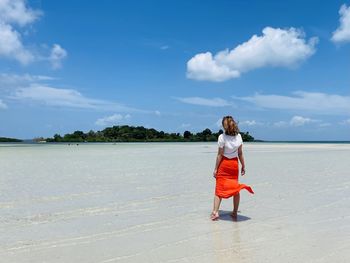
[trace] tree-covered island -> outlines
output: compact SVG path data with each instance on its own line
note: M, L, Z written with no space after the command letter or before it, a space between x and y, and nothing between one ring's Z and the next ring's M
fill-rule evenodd
M0 142L22 142L22 140L14 138L0 137Z
M169 133L162 131L158 131L153 128L146 128L142 126L134 126L123 125L119 126L108 127L100 131L96 131L91 130L86 133L78 130L70 134L69 133L62 136L60 134L56 134L51 138L40 138L48 142L180 142L213 141L217 141L218 136L224 131L221 129L217 132L213 132L207 128L200 132L196 133L191 133L190 131L186 131L182 134L178 133ZM247 132L240 132L244 141L254 141L254 138Z

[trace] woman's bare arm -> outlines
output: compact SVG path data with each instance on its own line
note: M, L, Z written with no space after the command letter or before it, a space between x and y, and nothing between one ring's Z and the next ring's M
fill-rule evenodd
M216 160L216 162L213 174L214 176L215 178L216 176L217 170L222 158L222 156L224 152L224 148L220 148L219 146Z
M241 175L243 176L245 173L245 164L243 152L242 145L240 145L238 149L238 155L241 165Z

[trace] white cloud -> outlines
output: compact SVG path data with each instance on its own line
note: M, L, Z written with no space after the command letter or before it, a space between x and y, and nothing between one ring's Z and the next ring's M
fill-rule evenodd
M19 33L15 30L13 29L11 25L7 24L4 23L0 21L0 56L8 58L12 58L16 60L22 64L25 65L33 61L34 59L34 55L28 50L24 47L21 41L21 37Z
M338 28L333 32L332 38L331 38L333 42L345 42L350 41L350 7L347 7L344 3L339 10L340 18L340 24Z
M307 124L316 123L320 123L319 126L323 126L321 125L326 123L322 123L322 121L301 116L297 115L295 115L288 121L279 121L272 123L272 126L275 127L279 128L294 127L298 127L303 126Z
M21 74L23 75L16 74L0 73L0 91L14 90L15 89L19 87L22 87L27 86L32 83L44 81L48 81L55 80L55 78L49 76L41 75Z
M148 112L128 107L121 104L116 103L103 100L94 99L86 97L79 92L73 89L64 89L51 87L43 84L33 83L29 87L19 88L15 90L14 95L8 97L16 100L29 101L40 103L50 106L66 107L71 108L79 108L86 109L118 111L141 112L147 113Z
M274 121L273 126L278 127L287 127L288 126L288 122L284 121L277 121L279 122L275 122Z
M104 117L97 120L96 120L95 124L101 126L113 125L118 123L123 120L129 119L132 116L129 114L127 114L123 116L122 114L112 114L114 115Z
M254 94L256 95L245 97L237 97L233 96L232 98L253 103L254 104L259 107L270 109L295 110L305 111L309 111L314 113L325 114L350 114L350 96L343 96L335 94L331 94L311 92L297 91L293 92L294 96L274 95L275 94L270 95Z
M7 109L7 105L0 99L0 109Z
M0 0L0 56L14 59L24 65L28 64L34 60L34 55L26 48L22 45L21 35L18 31L13 28L13 25L25 26L34 22L42 13L38 10L33 10L26 6L26 0Z
M227 80L227 79L239 77L240 75L239 71L235 70L231 70L228 66L219 64L212 56L210 52L202 53L196 55L187 62L187 77L191 79L202 80L216 81L218 82Z
M0 56L9 59L13 59L24 65L26 65L35 61L50 61L53 68L59 68L61 65L61 60L68 55L67 53L63 48L56 44L53 47L49 56L39 54L43 51L33 52L22 43L22 35L19 30L23 27L31 24L42 15L42 10L34 10L27 6L27 0L0 0Z
M239 125L247 126L251 126L262 125L263 123L255 121L256 120L244 120L246 121L241 121L240 120Z
M67 51L64 49L59 45L58 44L54 44L49 57L49 60L51 63L52 68L55 69L61 68L62 64L61 66L62 61L67 55Z
M187 63L187 77L193 79L199 80L220 81L224 81L233 78L239 77L242 73L267 66L290 67L294 67L315 53L315 46L319 40L315 37L311 38L307 41L305 38L303 31L293 28L285 29L265 27L262 36L255 35L245 42L231 50L228 49L218 52L214 57L211 52L200 53L191 58Z
M346 119L345 121L344 119L341 123L340 121L340 124L345 125L350 125L350 119Z
M25 74L21 75L17 74L0 73L0 95L4 96L17 102L31 103L57 107L71 108L90 109L102 111L110 111L133 112L149 114L154 114L161 113L158 111L144 110L126 106L120 103L105 100L90 98L85 96L75 89L68 89L53 87L51 81L57 79L50 76Z
M3 22L10 23L14 23L19 25L22 26L32 23L42 15L42 12L39 10L34 10L26 6L26 1L24 0L0 0L0 18Z
M233 105L231 104L225 100L220 98L214 98L210 99L198 97L192 97L178 98L176 97L174 98L184 103L197 105L215 107L221 107Z
M313 121L312 119L300 116L293 116L289 123L290 123L291 126L302 126Z
M299 115L295 115L288 121L281 121L273 122L272 125L274 127L280 128L295 127L300 127L309 124L318 124L319 127L325 127L330 125L329 123L325 123L322 121L317 119L313 119L308 117L304 117Z
M161 112L157 110L153 112L158 116L161 116Z
M180 126L180 128L187 128L191 126L191 124L187 123L182 123Z
M13 98L20 99L24 100L24 99L42 102L48 105L55 106L63 106L83 108L95 108L103 102L101 101L87 98L77 91L72 89L60 89L38 84L31 84L29 87L17 89Z

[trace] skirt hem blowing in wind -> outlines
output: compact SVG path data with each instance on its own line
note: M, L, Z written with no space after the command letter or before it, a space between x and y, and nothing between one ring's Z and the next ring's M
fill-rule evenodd
M216 176L216 180L215 195L221 198L228 198L236 195L241 191L239 190L245 189L254 195L254 192L250 186L245 184L240 184L238 179L239 173L239 166L237 157L231 159L223 156L218 168Z

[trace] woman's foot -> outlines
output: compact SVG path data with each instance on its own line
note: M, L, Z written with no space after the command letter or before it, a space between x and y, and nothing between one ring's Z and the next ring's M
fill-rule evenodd
M214 212L214 210L211 214L211 220L213 220L213 221L218 219L219 217L219 213L218 212Z
M231 215L234 221L237 221L237 211L233 211Z

